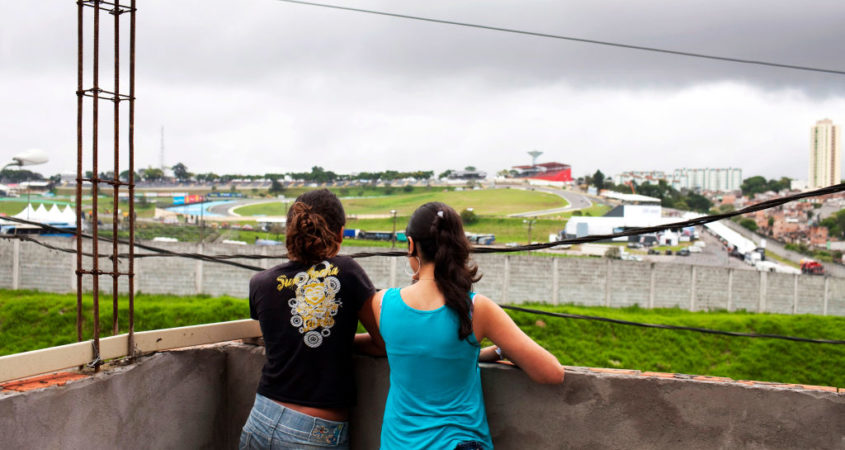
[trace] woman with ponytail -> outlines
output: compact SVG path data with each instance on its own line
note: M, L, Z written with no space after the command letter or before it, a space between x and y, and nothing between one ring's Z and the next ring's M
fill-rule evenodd
M375 289L362 268L351 258L339 255L346 215L338 198L328 190L322 189L300 195L287 214L286 244L289 261L259 273L251 279L249 290L250 316L259 321L265 343L266 360L258 387L255 402L240 437L240 449L348 448L348 415L356 396L352 362L353 343L359 319L369 331L375 327L372 308L361 306L371 303Z
M525 335L502 309L487 297L472 292L472 285L481 278L470 258L470 245L465 236L460 217L451 207L439 202L423 204L414 212L406 229L408 240L408 257L413 284L405 288L382 291L375 295L371 305L380 336L383 341L376 343L370 335L363 334L356 336L356 345L372 354L384 347L390 366L390 387L386 403L381 435L381 449L492 449L492 444L484 406L478 361L497 361L504 354L526 372L531 379L540 383L562 383L565 371L556 358ZM479 344L486 337L497 345L482 349Z

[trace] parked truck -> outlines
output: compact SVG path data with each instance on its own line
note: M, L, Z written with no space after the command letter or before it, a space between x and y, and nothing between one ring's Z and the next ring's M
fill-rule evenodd
M803 274L818 275L824 275L824 269L823 265L818 262L814 260L804 260L802 259L800 263L801 265L801 271Z

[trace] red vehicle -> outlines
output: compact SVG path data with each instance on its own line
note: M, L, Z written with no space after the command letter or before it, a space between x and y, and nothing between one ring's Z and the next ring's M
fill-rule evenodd
M802 273L806 274L817 275L824 275L824 268L819 262L812 260L801 260L801 269Z

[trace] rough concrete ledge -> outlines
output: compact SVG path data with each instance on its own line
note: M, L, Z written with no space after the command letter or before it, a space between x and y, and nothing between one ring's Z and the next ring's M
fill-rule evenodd
M720 378L609 369L569 368L563 385L549 386L533 384L519 369L500 364L482 364L482 379L491 430L497 449L552 448L633 449L677 449L745 448L749 449L838 448L845 446L845 393L834 388L738 381ZM263 347L230 343L156 354L139 359L135 363L76 380L63 380L67 384L26 391L4 389L0 394L0 433L4 448L236 448L239 431L251 407L263 359ZM377 448L389 373L385 358L357 357L355 372L360 395L352 417L352 448L357 449Z

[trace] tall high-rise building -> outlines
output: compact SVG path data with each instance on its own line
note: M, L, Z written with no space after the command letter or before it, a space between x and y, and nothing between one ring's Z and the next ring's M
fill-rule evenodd
M825 187L841 183L841 127L836 125L829 119L819 120L811 129L808 187L812 189Z

